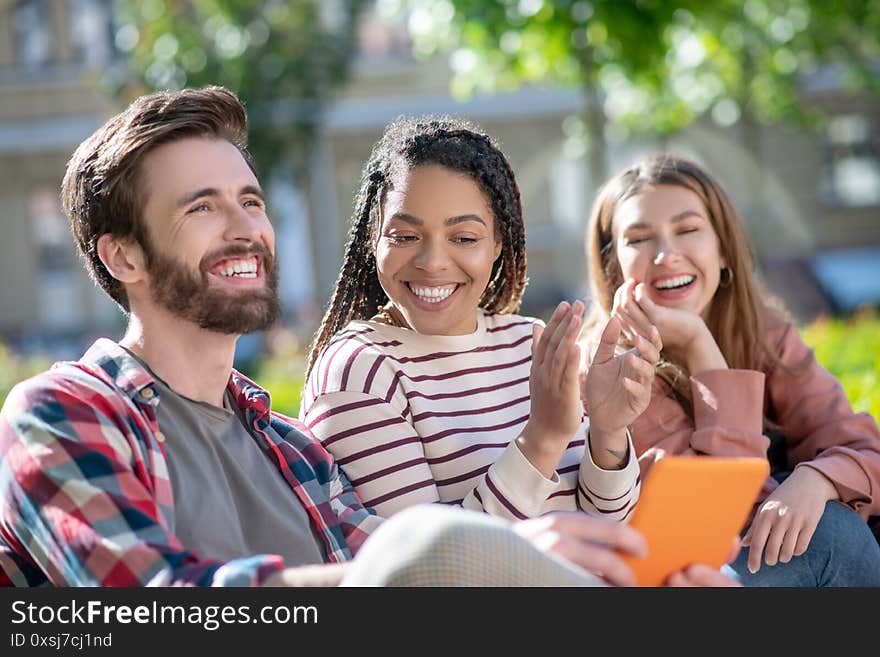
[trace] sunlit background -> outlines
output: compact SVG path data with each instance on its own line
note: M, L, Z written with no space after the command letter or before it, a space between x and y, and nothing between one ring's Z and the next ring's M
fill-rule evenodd
M454 113L476 121L501 142L516 171L525 204L530 279L522 311L542 317L560 299L586 296L583 231L596 186L639 154L666 148L699 160L721 180L743 216L756 247L761 277L785 302L822 362L841 378L855 407L880 415L880 17L880 2L870 0L704 1L541 0L0 0L0 400L15 382L57 359L78 357L95 336L120 337L124 321L115 307L88 279L76 257L57 193L67 160L78 143L137 95L151 90L217 83L233 88L245 102L251 119L251 143L278 236L284 321L276 331L241 338L237 365L271 389L276 407L297 413L303 352L317 324L339 268L348 220L363 164L386 122L401 114Z

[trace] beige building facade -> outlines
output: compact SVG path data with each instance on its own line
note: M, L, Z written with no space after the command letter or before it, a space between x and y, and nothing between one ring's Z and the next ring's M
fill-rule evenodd
M386 123L401 114L456 113L477 122L501 142L518 176L526 214L530 281L523 310L540 314L560 299L584 295L583 231L591 200L583 157L566 119L583 109L583 100L574 89L532 88L459 102L449 94L450 70L444 58L421 63L412 58L404 30L367 15L362 32L362 50L352 80L332 105L310 163L310 189L294 190L287 181L272 179L270 194L281 254L283 298L292 320L308 335L323 308L339 267L350 213L364 162ZM0 337L25 350L44 348L59 356L75 356L96 335L119 335L122 316L88 279L76 259L57 195L67 160L75 147L117 109L115 102L100 92L99 73L114 60L110 0L0 0L0 281ZM795 132L781 127L762 128L758 155L745 149L739 129L700 124L662 145L702 160L724 184L744 216L761 258L761 272L803 320L844 305L823 293L817 283L815 255L861 248L870 274L871 256L880 248L880 99L842 95L832 76L804 90L832 116L828 128L822 133ZM660 142L611 142L609 169L614 172L638 154L660 149Z

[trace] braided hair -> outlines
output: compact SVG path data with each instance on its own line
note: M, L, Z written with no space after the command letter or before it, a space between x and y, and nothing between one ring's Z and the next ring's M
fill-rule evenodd
M480 307L495 313L513 313L518 311L526 283L525 231L520 193L512 168L497 143L472 122L449 116L424 116L420 117L400 117L388 125L374 148L363 170L360 189L356 198L342 266L326 311L309 350L306 377L311 373L318 356L334 336L352 321L372 318L389 299L379 283L372 239L378 227L379 209L398 174L421 165L439 165L456 172L466 174L476 182L488 201L493 213L496 230L502 241L501 257L494 262L488 285L479 302Z

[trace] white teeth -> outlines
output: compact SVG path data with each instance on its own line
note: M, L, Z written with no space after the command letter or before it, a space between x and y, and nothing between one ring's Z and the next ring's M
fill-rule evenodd
M228 262L224 268L218 270L217 274L228 277L256 278L257 266L256 258L251 258L244 260L237 260Z
M655 284L654 287L657 289L665 289L676 288L691 283L696 277L689 275L684 275L677 277L666 279Z
M410 285L410 289L422 300L431 303L437 303L445 299L453 293L457 287L456 285L440 287L417 287Z

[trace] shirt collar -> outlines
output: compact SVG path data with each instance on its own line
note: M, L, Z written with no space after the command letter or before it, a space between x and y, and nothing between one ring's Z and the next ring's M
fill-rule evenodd
M78 362L92 369L98 368L105 378L127 395L137 401L157 404L158 396L155 379L145 367L125 349L115 342L106 338L101 338L94 342ZM243 409L253 409L258 419L263 419L270 414L271 400L268 392L239 372L233 369L227 387L236 405Z

